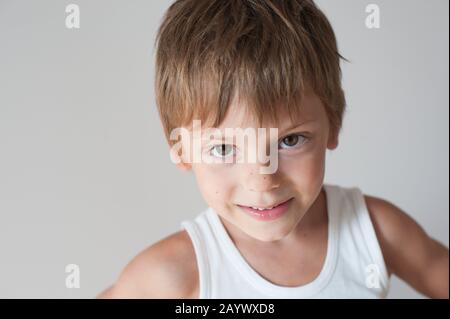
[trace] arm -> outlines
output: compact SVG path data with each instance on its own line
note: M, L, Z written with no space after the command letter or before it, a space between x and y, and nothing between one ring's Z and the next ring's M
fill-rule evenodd
M103 291L98 295L97 294L96 299L108 299L112 298L114 286L111 286L109 287Z
M449 298L449 253L448 248L427 235L425 231L410 217L399 208L389 202L382 199L366 195L365 200L388 268L389 274L393 273L406 282L422 294L432 298Z
M173 235L159 242L148 248L135 257L124 269L116 283L99 294L97 298L101 299L106 298L168 298L196 298L196 265L195 261L192 257L195 253L185 232L180 232Z

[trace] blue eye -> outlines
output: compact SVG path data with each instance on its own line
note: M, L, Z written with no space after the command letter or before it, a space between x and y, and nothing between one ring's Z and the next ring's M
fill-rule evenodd
M292 134L283 138L280 142L280 148L285 149L290 149L295 148L304 144L308 139L308 138L300 134ZM286 147L281 146L284 144Z
M226 144L220 144L213 146L210 150L210 154L215 157L221 158L225 158L231 155L235 155L233 151L234 151L234 147L232 145Z

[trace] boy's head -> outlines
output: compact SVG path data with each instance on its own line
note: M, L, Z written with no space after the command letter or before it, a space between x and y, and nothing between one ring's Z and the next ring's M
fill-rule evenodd
M181 162L178 167L193 170L203 196L207 203L229 222L250 236L265 241L272 241L283 238L290 233L317 198L323 183L326 149L336 149L345 106L345 97L341 85L340 57L334 33L327 19L311 0L178 0L169 7L157 36L156 79L155 84L157 105L167 140L172 147L175 143L170 138L171 131L181 127L191 128L193 120L200 120L203 127L226 128L244 128L275 127L279 129L278 168L273 174L263 175L258 173L259 164L249 163L238 164L218 163L210 164ZM287 212L277 219L263 222L243 212L242 206L269 207L292 198ZM202 141L201 152L216 158L236 155L237 146L220 141Z

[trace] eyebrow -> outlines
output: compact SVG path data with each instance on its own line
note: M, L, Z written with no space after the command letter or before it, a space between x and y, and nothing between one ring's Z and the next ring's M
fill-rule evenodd
M317 119L313 119L315 120L309 120L301 123L297 123L285 129L281 130L278 130L282 132L280 135L282 135L290 131L303 126L317 121ZM208 139L202 136L201 140L203 144L204 143L207 142L211 142L215 140L214 138L212 139ZM224 136L222 136L222 139L216 139L224 141L226 140ZM221 129L219 129L222 133L223 135L224 131Z
M299 123L295 124L290 127L286 128L282 130L279 130L282 132L281 135L292 130L303 126L310 123L318 121L316 120L309 120L302 123Z

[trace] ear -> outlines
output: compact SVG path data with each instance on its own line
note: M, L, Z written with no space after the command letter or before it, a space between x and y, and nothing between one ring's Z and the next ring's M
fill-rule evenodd
M192 169L192 165L191 164L184 161L183 160L183 159L176 151L171 148L170 151L170 156L172 163L176 164L177 168L183 171L188 171Z
M339 130L335 129L331 129L329 134L327 146L327 148L331 150L335 150L338 146L339 142Z
M192 165L191 164L183 163L185 162L181 162L177 164L176 163L177 168L181 170L182 171L188 171L192 169Z

